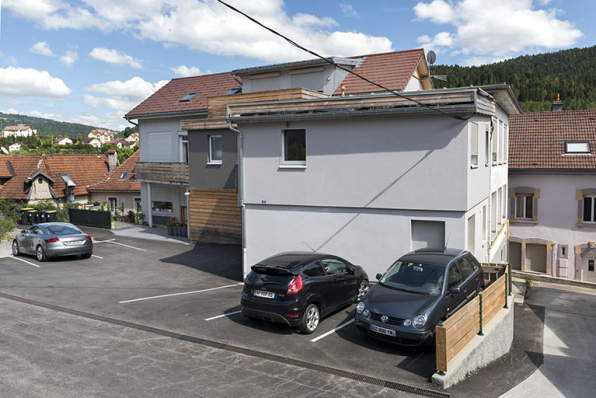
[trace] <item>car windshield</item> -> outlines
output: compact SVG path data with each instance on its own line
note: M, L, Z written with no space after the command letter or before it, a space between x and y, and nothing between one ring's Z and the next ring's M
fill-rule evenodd
M379 284L392 288L402 290L414 293L432 295L439 295L442 289L444 276L445 267L431 264L425 264L413 262L408 262L396 261L380 280Z
M73 227L64 225L54 225L56 226L46 227L49 231L51 234L58 235L65 235L79 234L83 233L79 230Z

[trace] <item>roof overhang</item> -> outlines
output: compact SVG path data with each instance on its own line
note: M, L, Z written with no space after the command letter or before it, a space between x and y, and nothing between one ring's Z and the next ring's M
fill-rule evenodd
M179 117L198 116L202 116L207 117L207 111L206 107L201 109L185 111L162 112L143 114L128 114L123 117L127 120L152 119L164 118L173 117L171 118Z
M239 76L256 74L268 72L285 70L328 65L331 63L339 65L357 67L364 61L365 57L357 58L330 57L323 59L318 58L310 60L285 63L276 64L256 67L246 68L233 70L232 73Z
M478 87L485 91L494 97L496 101L503 109L508 115L514 115L523 113L522 107L519 103L517 98L510 85L503 83L501 84L497 84L480 86Z
M55 182L55 180L51 177L45 173L41 171L37 171L36 173L27 178L27 180L25 180L25 184L26 183L33 181L38 176L42 176L48 180L52 182Z

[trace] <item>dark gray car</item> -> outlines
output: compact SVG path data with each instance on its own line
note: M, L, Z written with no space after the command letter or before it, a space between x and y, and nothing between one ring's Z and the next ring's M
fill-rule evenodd
M422 249L404 255L392 265L384 275L377 274L378 282L357 306L355 324L362 332L372 337L400 345L416 346L433 344L435 326L458 310L479 293L484 286L483 272L480 264L470 252L454 249Z
M52 223L35 224L29 229L22 230L20 234L15 237L12 244L12 253L16 256L22 253L27 254L35 255L39 261L45 261L49 258L61 256L80 255L84 258L90 258L93 252L93 244L90 236L83 232L75 226L69 223L52 222Z

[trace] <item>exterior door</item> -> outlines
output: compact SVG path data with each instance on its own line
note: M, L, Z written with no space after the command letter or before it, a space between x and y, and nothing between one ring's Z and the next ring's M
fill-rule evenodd
M535 272L546 273L546 263L547 249L546 245L538 244L526 244L526 270Z
M511 268L517 270L521 270L521 253L522 255L521 247L521 243L515 242L510 242L509 245L509 262L511 266Z
M583 256L582 261L582 269L581 273L582 281L584 281L596 283L596 272L595 268L596 258L595 254L590 256Z

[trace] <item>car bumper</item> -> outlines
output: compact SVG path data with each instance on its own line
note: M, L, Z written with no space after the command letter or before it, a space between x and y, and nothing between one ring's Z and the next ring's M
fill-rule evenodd
M300 325L305 309L297 302L276 302L268 303L260 301L254 301L245 297L244 293L241 302L242 314L250 318L265 320L277 323L285 324L292 327L296 327ZM297 314L297 317L290 317L286 314Z
M413 330L403 330L396 326L374 321L360 315L356 315L355 323L358 329L363 333L371 337L398 345L415 347L428 345L432 343L434 336L432 331L428 330L417 331ZM383 328L392 330L395 332L395 336L390 336L375 332L371 330L371 324Z
M93 251L93 243L89 240L84 243L85 244L73 246L67 246L60 242L51 243L46 245L45 250L47 257L54 257L76 255L82 255L90 253Z

